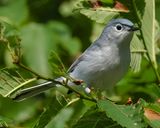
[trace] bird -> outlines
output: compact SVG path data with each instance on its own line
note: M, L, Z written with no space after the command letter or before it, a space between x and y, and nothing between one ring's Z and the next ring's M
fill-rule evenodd
M73 63L68 70L68 75L72 78L76 80L82 80L87 86L86 90L92 87L96 89L102 90L106 90L111 87L113 87L116 83L122 79L127 72L128 71L131 59L130 47L131 41L133 37L134 31L139 30L139 28L134 25L130 20L122 18L118 18L116 19L112 19L104 28L102 32L98 38L76 59ZM35 86L26 88L21 90L14 98L14 100L16 100L20 101L32 96L36 95L44 91L57 86L53 81L47 81L45 82ZM54 81L61 82L67 79L66 78L59 76L61 77L54 79L56 80ZM69 85L73 85L74 83L69 81ZM88 94L90 91L89 89Z

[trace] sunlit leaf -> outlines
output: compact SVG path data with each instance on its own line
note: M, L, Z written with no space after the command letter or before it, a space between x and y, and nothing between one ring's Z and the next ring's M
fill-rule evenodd
M37 80L36 78L28 79L23 78L18 71L15 71L7 69L1 69L0 72L0 94L4 97L14 97L15 92L16 92L21 88L26 85Z
M153 0L145 0L146 4L145 5L145 10L142 20L142 30L143 36L145 43L146 47L150 60L156 70L157 68L156 58L155 53L156 55L155 50L155 1Z
M117 105L110 101L106 100L102 100L98 102L98 106L101 110L105 111L106 115L107 116L118 123L119 124L124 127L131 128L144 128L145 126L145 124L143 118L143 112L142 105L132 105L128 106L124 105Z
M81 1L78 3L77 4L75 8L75 10L80 11L80 13L86 16L90 19L95 21L99 23L103 23L105 24L110 20L118 16L120 11L121 10L114 9L116 8L105 7L101 7L93 8L90 4L90 3L85 1Z
M146 123L147 123L153 128L159 128L160 126L160 107L159 103L148 103L142 99L140 99L140 102L142 102L144 107L144 114L146 118L145 119Z
M105 24L106 23L117 16L118 16L118 13L113 11L114 12L110 11L112 12L107 12L107 10L103 10L97 9L96 10L90 9L84 9L80 10L80 14L81 13L85 15L92 20L93 20L99 23L104 23Z
M0 118L0 127L4 127L4 128L8 127L7 123L1 119L1 116Z
M7 19L8 19L12 22L14 21L15 24L19 24L26 20L28 15L28 12L26 4L26 0L17 0L15 1L8 1L8 4L4 5L0 7L0 16L3 17L7 17Z
M159 128L160 126L160 120L151 120L153 121L148 120L149 125L153 128Z
M17 27L11 22L7 19L3 17L0 17L0 30L1 32L0 33L1 39L7 37L5 38L12 36L17 36L19 33Z
M99 0L102 2L106 4L113 4L115 2L112 0Z

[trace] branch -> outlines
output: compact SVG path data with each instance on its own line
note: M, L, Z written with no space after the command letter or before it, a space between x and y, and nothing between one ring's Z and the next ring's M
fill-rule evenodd
M43 79L48 81L52 81L54 84L58 84L63 86L74 92L79 95L80 98L94 102L97 102L97 100L92 97L89 97L81 93L74 89L70 86L62 82L62 83L58 81L55 81L55 80L44 76L34 71L30 68L22 64L21 62L20 55L21 57L20 52L21 54L20 49L20 41L17 37L16 44L18 45L18 49L14 48L14 50L10 45L10 43L7 38L6 38L2 36L0 39L0 42L4 43L9 51L13 61L13 65L14 63L16 66L21 68L31 73L37 77L32 79L31 79L18 86L13 90L4 96L6 97L10 95L11 93L15 92L15 91L23 86L24 86L24 85L39 79Z
M80 98L91 101L96 103L97 101L95 98L91 97L89 97L81 93L74 89L70 86L65 83L62 83L58 81L56 81L53 79L45 77L32 70L31 68L27 67L18 61L18 63L13 63L15 64L19 67L26 70L27 71L33 74L38 78L36 79L42 79L46 80L51 81L55 84L57 84L61 85L74 92L79 95Z

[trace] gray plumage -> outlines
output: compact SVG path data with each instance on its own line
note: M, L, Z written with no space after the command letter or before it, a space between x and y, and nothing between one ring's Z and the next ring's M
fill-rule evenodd
M105 90L109 87L111 87L117 83L125 74L127 71L129 67L130 61L130 43L132 39L133 35L133 31L138 30L134 26L132 22L126 19L117 19L110 21L103 31L99 38L87 49L84 52L71 66L68 71L69 75L75 79L79 80L83 80L88 86L88 87L92 86L101 90ZM22 90L20 93L15 99L19 100L35 95L52 87L56 87L56 85L51 82L47 82L27 89ZM61 77L55 80L59 81L63 81L61 80L65 78Z

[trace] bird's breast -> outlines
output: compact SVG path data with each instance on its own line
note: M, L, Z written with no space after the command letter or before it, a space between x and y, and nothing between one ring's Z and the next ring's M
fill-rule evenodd
M125 51L121 52L120 53L119 48L115 47L105 47L100 50L95 51L88 53L85 59L80 63L79 64L73 73L71 74L74 78L83 80L85 82L90 86L94 86L95 88L106 89L107 89L108 86L111 86L118 82L123 76L127 70L129 66L130 59L130 55L129 51Z

